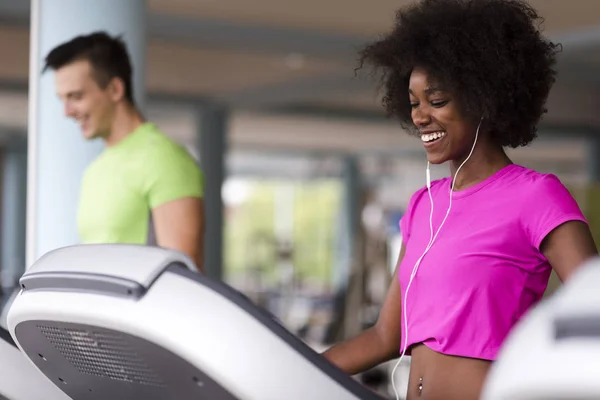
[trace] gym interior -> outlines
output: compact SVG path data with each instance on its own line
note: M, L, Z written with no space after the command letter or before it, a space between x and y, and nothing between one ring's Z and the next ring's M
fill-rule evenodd
M0 280L5 311L26 268L46 252L78 242L75 214L79 184L84 167L98 154L102 146L82 140L75 125L65 119L52 88L51 77L39 71L43 53L60 41L95 29L125 34L134 64L136 96L147 118L186 147L200 163L206 175L206 272L209 277L222 281L245 294L256 305L269 311L295 335L318 351L375 323L400 249L401 236L398 225L411 193L424 185L426 162L422 144L384 114L377 86L368 77L355 73L358 47L390 28L395 10L410 0L382 0L352 3L341 0L286 2L270 0L225 0L206 2L191 0L104 0L95 3L79 0L0 0L0 189ZM514 162L537 170L556 174L570 189L588 219L597 243L600 239L600 18L596 0L549 1L529 0L545 18L545 33L563 45L558 64L559 78L550 96L537 141L528 147L508 151ZM390 362L356 378L384 396L392 396ZM407 384L409 357L394 374L398 388ZM433 169L435 178L448 175L446 166ZM550 297L559 284L554 275L547 293Z

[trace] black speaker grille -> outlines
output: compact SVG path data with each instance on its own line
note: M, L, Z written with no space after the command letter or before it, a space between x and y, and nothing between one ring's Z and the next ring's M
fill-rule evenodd
M159 344L124 332L93 325L43 320L31 320L19 323L15 328L15 334L24 352L46 376L72 399L80 400L133 399L156 400L196 400L200 399L239 400L204 371Z
M79 329L63 328L41 325L37 326L50 343L81 373L128 382L151 386L164 387L164 383L148 364L135 350L125 337L117 333Z

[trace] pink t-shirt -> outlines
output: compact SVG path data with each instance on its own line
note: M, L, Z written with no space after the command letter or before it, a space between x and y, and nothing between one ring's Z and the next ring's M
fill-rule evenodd
M453 194L452 209L433 245L423 259L410 287L406 304L408 324L409 355L411 344L423 343L435 351L451 355L494 360L509 331L528 309L541 299L549 279L551 267L539 249L542 241L554 228L570 220L586 221L576 202L556 176L541 173L513 164L504 168L479 184ZM401 302L405 299L406 289L414 266L430 241L430 201L426 187L416 192L409 201L408 208L400 223L405 252L400 268ZM450 177L432 182L431 191L434 203L433 228L435 234L448 209L451 182ZM402 339L400 349L404 348L404 320L402 315Z

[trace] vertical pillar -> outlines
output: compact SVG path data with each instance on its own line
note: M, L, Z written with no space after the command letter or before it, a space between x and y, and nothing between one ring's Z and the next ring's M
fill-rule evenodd
M31 15L29 91L27 223L27 242L26 265L30 266L35 260L50 250L79 242L76 219L80 182L84 169L102 150L102 142L85 142L74 122L65 119L63 108L55 93L52 72L41 75L44 58L52 48L79 35L102 30L114 35L121 35L128 47L134 70L134 90L136 102L143 108L144 102L145 27L145 0L112 0L92 1L70 0L31 0Z
M338 290L343 290L347 287L352 265L354 246L359 225L359 207L360 193L359 170L357 158L350 156L346 156L343 160L343 187L342 204L338 224L338 256L333 273L334 273L333 279L334 285Z
M3 305L14 289L18 285L18 281L25 269L25 233L26 211L25 203L26 199L27 153L24 145L22 148L9 148L5 151L3 160L2 195L2 210L1 243L2 248L1 259L1 278L3 298Z
M596 183L600 183L600 132L595 135L589 138L588 155L588 163L589 167L588 171L591 182Z
M202 105L198 111L199 145L200 163L205 175L205 193L204 197L205 211L204 270L207 276L219 280L223 280L223 226L224 222L223 213L222 187L225 179L225 158L227 150L227 113L225 109L215 105Z
M588 172L589 180L587 201L585 213L589 223L591 231L594 237L596 244L600 246L600 132L594 135L589 137L588 156L588 163L589 167Z
M335 342L345 339L351 331L356 331L356 291L360 285L351 285L353 264L362 261L357 259L360 253L358 247L358 240L361 198L361 188L359 164L356 156L345 156L343 160L343 173L342 178L343 182L342 205L338 216L337 229L337 256L333 271L332 281L335 292L334 319L329 327L325 340L327 342ZM350 315L353 310L354 316Z

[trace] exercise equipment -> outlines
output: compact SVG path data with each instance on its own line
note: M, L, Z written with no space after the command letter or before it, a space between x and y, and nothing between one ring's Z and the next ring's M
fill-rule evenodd
M39 373L31 362L25 358L16 345L8 332L4 329L0 328L0 398L11 400L69 400L69 398L45 377Z
M67 247L49 252L27 270L20 281L21 289L7 315L9 332L22 352L43 376L73 400L126 399L164 400L211 399L265 400L298 399L374 400L382 398L332 365L286 329L267 312L255 306L245 296L224 284L196 273L192 262L180 253L159 248L120 244L116 245L84 245Z
M585 400L600 399L600 257L588 262L549 298L543 301L529 312L517 325L509 336L491 370L485 385L482 400Z

